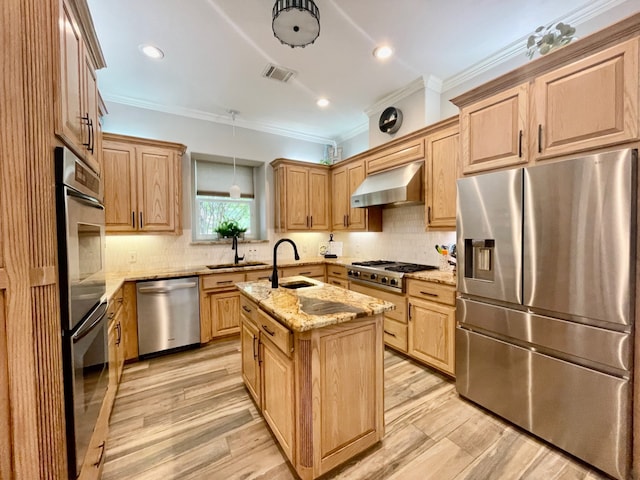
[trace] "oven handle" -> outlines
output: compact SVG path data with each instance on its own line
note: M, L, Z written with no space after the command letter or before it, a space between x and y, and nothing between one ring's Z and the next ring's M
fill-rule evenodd
M67 187L66 192L67 196L73 197L78 201L88 206L102 210L104 210L104 206L96 199L71 189Z
M88 316L86 321L82 325L75 334L71 337L74 344L78 342L87 335L105 318L107 309L107 303L103 302L94 309L92 313ZM91 319L95 318L95 320Z

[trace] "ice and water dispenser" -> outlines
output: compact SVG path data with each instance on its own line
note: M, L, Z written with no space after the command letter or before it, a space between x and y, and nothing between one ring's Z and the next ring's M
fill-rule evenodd
M465 253L465 261L464 276L468 278L472 278L480 280L494 281L495 267L495 239L464 239Z

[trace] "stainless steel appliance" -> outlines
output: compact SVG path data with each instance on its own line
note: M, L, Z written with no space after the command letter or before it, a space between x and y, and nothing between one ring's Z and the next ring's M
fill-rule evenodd
M368 176L356 189L351 197L350 202L352 208L382 205L403 205L424 203L423 172L424 162L416 162Z
M347 271L350 281L393 292L404 292L405 288L403 277L407 273L436 269L439 267L412 263L396 262L384 260L376 260L372 261L353 262Z
M624 150L550 164L480 175L459 180L457 225L458 267L458 290L456 344L456 386L460 394L615 477L626 480L629 474L631 431L632 336L635 299L637 150Z
M69 472L69 477L75 479L79 473L108 387L108 354L104 262L105 240L105 221L104 208L101 203L102 188L100 178L68 149L59 147L54 151L55 163L59 274L63 351L63 364Z
M137 311L139 356L145 356L179 348L199 344L200 340L199 291L199 280L197 276L169 279L137 282Z

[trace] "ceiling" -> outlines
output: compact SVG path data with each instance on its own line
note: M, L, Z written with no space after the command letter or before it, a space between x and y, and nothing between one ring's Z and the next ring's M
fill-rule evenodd
M367 109L420 78L436 77L449 87L466 72L510 49L515 54L524 56L526 39L537 26L561 20L583 19L625 2L621 0L538 0L531 2L504 0L314 0L320 12L321 34L313 45L294 49L281 44L273 35L271 27L273 0L87 0L107 64L98 74L99 87L105 100L226 123L231 121L229 110L237 111L236 123L240 126L323 142L343 139L365 129L368 123ZM287 84L261 77L269 63L295 70L296 74ZM153 60L141 55L139 44L152 43L165 52L163 60ZM396 54L382 63L372 56L373 48L382 43L390 43ZM323 95L332 103L324 110L316 106L316 100Z

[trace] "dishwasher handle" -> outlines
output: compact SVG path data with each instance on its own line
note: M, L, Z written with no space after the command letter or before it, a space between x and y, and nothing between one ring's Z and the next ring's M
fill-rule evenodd
M152 286L148 287L139 287L138 290L141 293L166 293L177 290L193 288L197 288L197 282L186 282L182 283L177 283L169 286L155 287Z

